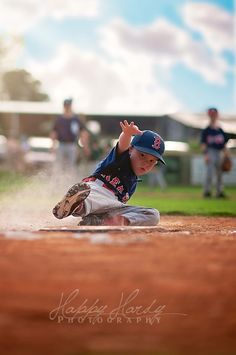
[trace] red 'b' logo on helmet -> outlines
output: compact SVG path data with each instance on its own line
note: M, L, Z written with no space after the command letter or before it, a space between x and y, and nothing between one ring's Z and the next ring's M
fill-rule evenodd
M161 141L160 137L156 136L154 142L152 146L154 149L159 150L161 145Z

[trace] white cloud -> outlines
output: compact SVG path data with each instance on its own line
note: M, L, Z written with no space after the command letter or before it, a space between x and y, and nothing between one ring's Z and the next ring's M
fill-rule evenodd
M88 17L86 18L96 17L99 15L101 4L100 5L100 0L85 0L87 1L81 0L66 0L68 1L62 0L47 0L48 6L49 15L50 15L55 18L61 19L65 17Z
M150 25L139 27L132 26L120 19L115 19L101 29L101 43L106 52L109 52L111 56L119 57L123 59L129 57L145 56L165 66L171 65L176 61L176 57L181 55L183 47L188 39L186 33L164 19L159 19Z
M184 64L193 71L201 75L207 82L214 83L220 85L224 85L226 81L225 76L229 69L230 69L227 63L224 58L218 55L211 53L201 44L196 42L193 42L188 44L188 49L185 53L182 59Z
M31 62L29 68L33 75L41 80L44 84L45 89L50 95L53 100L62 101L65 96L70 95L80 102L81 111L90 112L133 113L144 113L148 114L179 111L184 108L172 92L168 84L172 78L171 70L178 64L182 64L203 77L206 81L222 85L225 81L225 75L228 69L226 61L217 53L211 51L204 42L194 40L188 32L163 19L158 20L147 26L135 27L121 20L117 19L109 23L100 30L100 42L98 43L103 51L96 52L86 51L64 43L60 46L52 59L45 64Z
M234 38L234 22L235 20L233 14L231 14L224 9L216 5L205 2L199 3L192 3L190 2L185 5L182 12L184 20L189 28L201 34L205 40L208 46L214 50L219 52L226 49L233 50L235 45Z
M101 5L100 0L49 0L45 1L37 0L1 0L0 24L0 28L9 33L14 34L24 33L42 19L49 17L57 19L61 19L65 17L84 17L89 18L99 16Z
M153 69L150 63L137 60L136 63L124 63L117 61L107 61L104 57L94 53L82 51L70 45L64 44L59 49L52 60L48 61L46 65L39 62L31 61L28 66L31 73L42 81L44 85L44 89L50 94L52 100L57 101L62 101L65 96L71 95L79 104L80 110L86 112L125 113L139 114L144 113L156 114L166 112L173 112L178 110L183 107L175 98L170 89L158 85L153 75ZM140 67L144 67L141 72Z
M124 61L134 61L141 57L148 58L155 65L161 67L170 69L177 64L181 63L185 65L202 76L208 82L220 84L224 84L225 80L225 75L228 69L227 64L224 59L220 57L217 53L212 53L203 41L197 41L192 38L188 32L163 19L159 19L149 25L136 28L129 25L123 21L116 19L106 26L101 30L101 44L105 51L111 56Z
M134 26L120 19L114 19L99 29L99 41L95 44L101 48L88 51L62 42L47 63L29 59L25 64L26 69L42 82L45 90L54 101L62 101L65 96L73 96L75 100L79 102L81 111L88 112L147 114L172 112L185 109L173 93L169 84L172 79L172 71L175 66L182 65L203 77L208 82L223 85L229 66L221 53L223 49L232 47L231 38L231 27L226 20L230 19L227 13L212 5L208 4L211 8L203 7L208 11L213 8L215 17L206 19L201 11L196 9L192 3L186 5L183 11L187 25L202 34L203 39L195 40L188 29L183 29L163 18L158 19L149 25L141 26ZM82 17L94 17L99 15L101 0L68 0L64 2L60 0L48 0L42 4L41 0L2 0L2 10L0 16L0 24L13 32L25 31L46 17L58 19L71 16ZM54 39L47 36L41 30L40 35L54 43Z

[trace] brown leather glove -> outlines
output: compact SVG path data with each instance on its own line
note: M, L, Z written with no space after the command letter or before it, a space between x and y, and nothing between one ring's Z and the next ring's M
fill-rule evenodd
M232 160L229 156L226 155L226 157L225 155L222 161L221 168L223 172L227 172L231 171L233 165Z

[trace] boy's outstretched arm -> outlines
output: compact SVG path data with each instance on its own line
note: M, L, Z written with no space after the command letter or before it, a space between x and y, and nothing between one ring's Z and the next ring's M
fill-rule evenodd
M127 119L122 122L120 122L120 127L121 125L122 132L120 135L118 143L118 153L120 154L127 150L129 148L131 140L133 135L142 134L142 132L138 127L138 126L133 123L135 122L128 123Z

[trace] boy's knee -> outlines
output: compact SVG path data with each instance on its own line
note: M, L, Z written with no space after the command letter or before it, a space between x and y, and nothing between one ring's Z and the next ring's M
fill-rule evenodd
M159 211L153 208L151 208L149 209L150 221L151 225L157 225L160 221L160 215Z

